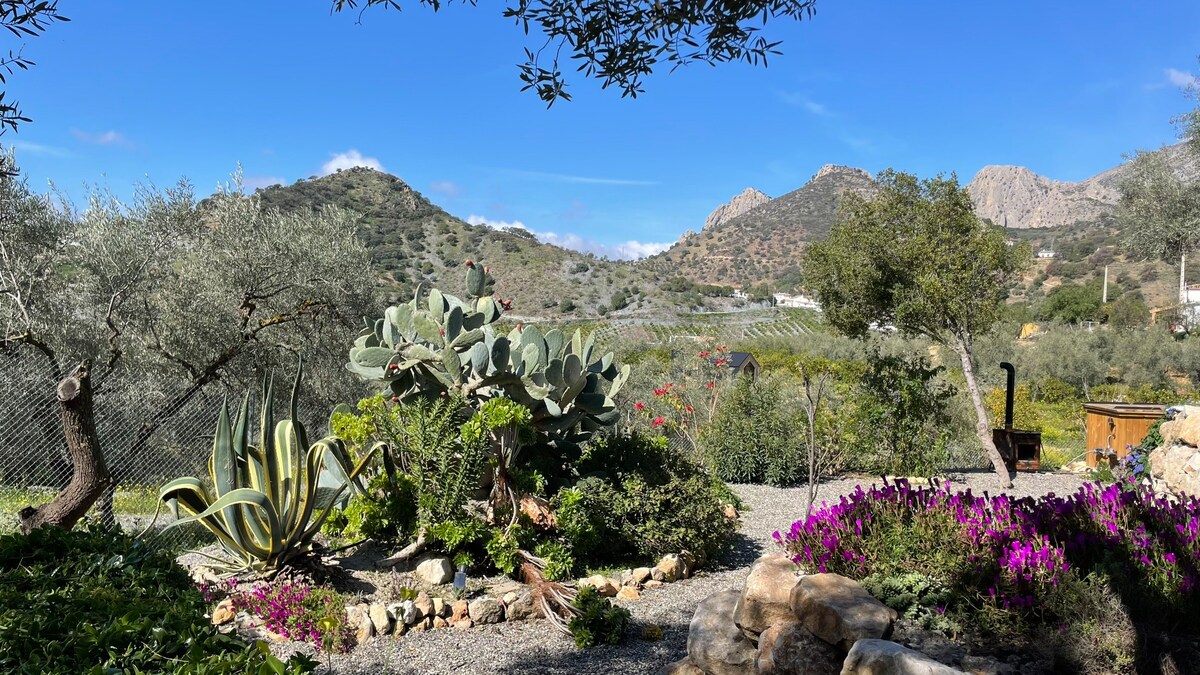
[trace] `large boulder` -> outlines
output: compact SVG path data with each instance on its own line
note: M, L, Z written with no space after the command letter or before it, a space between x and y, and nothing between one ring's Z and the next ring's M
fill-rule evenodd
M760 675L837 675L842 669L842 655L838 649L815 636L793 619L775 623L760 635L755 664L755 674Z
M857 640L886 638L890 636L897 613L881 603L855 581L839 574L817 574L803 577L793 588L790 600L791 607L797 619L816 636L847 651Z
M659 675L705 675L704 671L696 666L691 661L689 656L666 665L659 671Z
M1200 449L1178 443L1161 447L1152 451L1149 456L1150 469L1153 476L1158 479L1173 493L1200 496ZM1200 419L1200 415L1195 415L1195 419Z
M962 674L963 672L940 663L920 653L893 642L877 639L864 639L855 642L845 660L841 671L841 675L945 675Z
M1181 406L1175 415L1173 420L1164 423L1159 429L1165 446L1177 444L1183 444L1195 448L1200 446L1200 406Z
M785 555L774 553L759 557L752 566L734 614L735 623L752 638L766 630L774 623L795 619L790 604L791 591L798 581L795 565Z
M687 648L691 663L710 675L745 675L751 671L756 655L755 646L734 623L733 614L741 594L736 589L712 594L699 603L689 627Z

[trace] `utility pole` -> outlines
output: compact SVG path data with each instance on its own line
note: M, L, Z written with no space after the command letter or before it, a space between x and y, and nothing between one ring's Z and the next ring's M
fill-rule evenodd
M1104 276L1102 296L1102 304L1107 304L1108 283L1109 277L1109 266L1105 264L1104 272Z

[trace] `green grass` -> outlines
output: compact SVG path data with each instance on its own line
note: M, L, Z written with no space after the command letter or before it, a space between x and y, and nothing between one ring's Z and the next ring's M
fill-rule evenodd
M16 514L26 506L38 506L51 500L59 493L56 489L0 487L0 533L8 533L17 530ZM147 486L132 486L118 490L114 497L114 512L118 515L152 515L156 510L158 488Z

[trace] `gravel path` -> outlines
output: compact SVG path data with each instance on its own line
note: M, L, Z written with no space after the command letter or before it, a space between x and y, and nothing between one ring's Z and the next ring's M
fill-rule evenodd
M751 562L775 546L772 533L791 524L802 515L807 490L745 485L733 487L746 505L733 546L713 568L698 575L642 594L642 600L625 604L632 612L633 624L626 644L581 650L540 620L480 627L464 631L451 629L408 634L399 638L377 638L347 654L329 657L330 670L322 668L320 672L355 675L456 673L466 675L502 674L577 675L657 674L664 665L685 656L688 626L696 605L711 593L742 587ZM1074 492L1083 481L1083 477L1055 472L1019 475L1010 493L1017 496L1038 496L1053 492L1061 495ZM978 492L1001 493L995 474L980 472L953 476L951 482ZM822 485L817 501L836 499L871 479L840 479ZM640 640L642 626L659 624L665 636L661 642ZM286 644L275 646L276 653L284 654L298 647ZM324 664L327 656L316 656Z

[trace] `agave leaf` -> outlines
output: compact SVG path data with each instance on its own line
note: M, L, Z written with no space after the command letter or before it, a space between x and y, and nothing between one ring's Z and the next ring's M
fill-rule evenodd
M204 485L195 477L183 477L170 482L160 490L159 498L170 506L173 513L177 516L176 521L168 526L168 529L181 521L178 517L178 505L182 504L184 512L195 515L206 511L212 502L212 496ZM236 556L245 557L248 553L246 549L240 546L233 536L232 527L223 520L220 513L214 513L200 520L201 524L213 533L226 551Z
M239 488L238 479L240 472L237 453L234 447L233 433L231 429L227 401L223 400L221 405L213 444L211 469L214 481L215 493L218 498ZM237 508L229 507L220 514L231 538L239 548L245 548L249 545L245 541L249 536Z
M264 493L247 488L239 488L221 497L206 509L196 515L178 520L167 526L170 528L197 521L207 523L205 519L231 506L246 504L255 507L266 522L266 528L272 535L267 558L271 558L284 548L281 536L280 521L272 504Z

